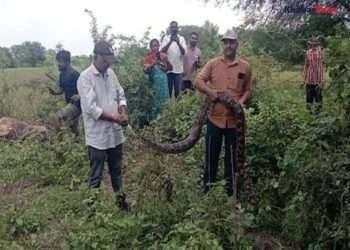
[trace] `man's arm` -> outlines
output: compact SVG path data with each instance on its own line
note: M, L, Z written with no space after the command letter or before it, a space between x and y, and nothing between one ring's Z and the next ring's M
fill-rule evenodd
M170 36L169 42L168 40L167 42L167 37L164 37L164 38L161 45L161 51L165 53L167 53L168 50L170 46L173 41Z
M303 83L305 86L307 79L307 72L309 67L309 63L307 55L307 53L306 51L305 57L304 70L303 75L304 73L304 79Z
M196 62L195 63L194 68L197 69L201 67L202 65L201 66L202 63L201 58L202 54L201 56L201 51L202 50L198 49L198 53Z
M82 110L86 113L90 115L91 115L94 120L104 120L116 123L120 122L118 118L118 117L104 111L103 110L102 108L97 105L96 98L97 97L95 92L93 86L92 82L90 80L83 76L81 76L78 80L77 89L78 87L78 92L80 97Z
M184 39L185 38L179 37L181 36L176 36L175 42L176 42L179 48L182 55L185 55L186 53L186 43Z
M53 95L59 95L63 94L64 91L63 90L60 85L59 83L59 89L57 90L52 89L51 87L47 87L47 90L48 88L50 94ZM45 73L46 76L51 80L55 82L59 81L57 79L57 78L49 73Z
M209 87L207 84L207 82L211 80L212 68L212 63L210 62L208 62L197 76L196 80L195 81L195 88L199 90L201 92L208 96L211 101L216 101L216 100L218 97L218 91Z
M244 107L251 97L252 89L252 70L250 65L249 67L246 74L246 78L244 84L244 92L242 96L239 100L240 105L243 107Z
M78 71L74 71L73 76L73 80L75 84L75 86L77 86L77 82L79 78L80 74ZM70 101L76 102L80 100L80 96L77 94L73 95L70 99L72 100Z
M117 95L118 101L117 99L118 105L117 109L118 107L119 119L120 123L119 124L123 126L127 126L128 124L128 114L127 105L127 101L124 90L121 85L117 76L114 74L115 81L117 89Z
M55 90L50 87L47 87L49 91L50 94L53 95L62 95L64 92L62 88L60 86L58 90Z
M325 83L324 71L327 71L326 66L326 59L325 50L323 49L321 49L322 65L323 66L322 69L322 75L323 75L321 83L320 84L322 89L324 87Z

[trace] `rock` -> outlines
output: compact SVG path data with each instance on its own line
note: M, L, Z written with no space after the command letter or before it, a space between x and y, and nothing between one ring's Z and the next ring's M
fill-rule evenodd
M20 140L36 138L43 139L47 139L48 137L48 129L44 126L32 125L22 121L20 121L14 118L8 117L4 117L0 118L0 138L8 140Z

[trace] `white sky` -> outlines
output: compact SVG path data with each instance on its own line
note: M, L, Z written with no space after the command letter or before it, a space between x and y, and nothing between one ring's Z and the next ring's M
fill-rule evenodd
M64 48L70 50L73 55L84 54L90 54L92 49L92 42L89 31L89 26L90 18L84 11L85 8L92 10L97 18L100 29L106 25L112 25L114 34L121 34L129 36L133 35L137 38L141 38L147 27L152 27L151 33L152 37L158 37L161 31L167 27L170 21L174 20L178 21L179 25L203 25L206 19L219 26L221 33L234 26L238 26L242 20L237 13L226 7L222 8L216 8L211 4L206 4L200 0L0 0L0 46L7 47L27 41L39 41L47 48L55 48L55 45L59 42L63 44Z

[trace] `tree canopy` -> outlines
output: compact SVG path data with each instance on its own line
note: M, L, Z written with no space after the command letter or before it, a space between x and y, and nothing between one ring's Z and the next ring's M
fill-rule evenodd
M19 45L15 45L11 46L11 51L16 61L16 63L20 66L30 66L34 67L38 65L43 63L45 60L45 49L41 44L41 43L34 41L33 42L29 41L26 41Z

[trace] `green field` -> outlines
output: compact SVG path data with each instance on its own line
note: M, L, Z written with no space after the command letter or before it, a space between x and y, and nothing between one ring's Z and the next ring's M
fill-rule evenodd
M257 208L227 197L221 181L209 195L203 195L201 177L204 161L204 135L193 149L181 155L165 155L154 151L140 142L138 138L126 131L124 166L125 191L132 208L131 215L116 209L115 199L106 170L101 191L88 190L86 181L89 173L89 164L83 134L77 144L67 130L60 137L52 136L49 141L0 142L0 249L117 249L174 249L208 249L249 250L254 249L254 239L266 237L277 246L302 243L310 249L324 249L326 240L336 234L339 239L343 239L349 230L350 201L347 186L350 148L343 136L342 117L329 89L324 92L324 112L315 117L305 110L304 89L299 87L302 80L301 67L289 71L271 70L271 77L261 79L256 85L252 108L246 110L247 131L246 136L246 155L260 200ZM4 115L35 123L44 124L50 128L52 114L64 105L63 98L50 96L45 86L57 84L45 77L46 68L2 69L0 81L0 116ZM146 129L137 132L153 131L153 136L160 140L177 141L186 136L197 111L201 95L184 96L179 102L169 102L159 120ZM141 98L132 92L135 82L121 81L127 92L130 107ZM167 184L172 183L172 201L167 198ZM220 166L219 179L224 177ZM319 220L322 215L327 221Z
M37 67L33 68L18 68L0 69L0 83L2 82L6 82L12 84L19 84L37 82L46 82L50 80L45 75L46 72L48 72L48 68L40 67Z

